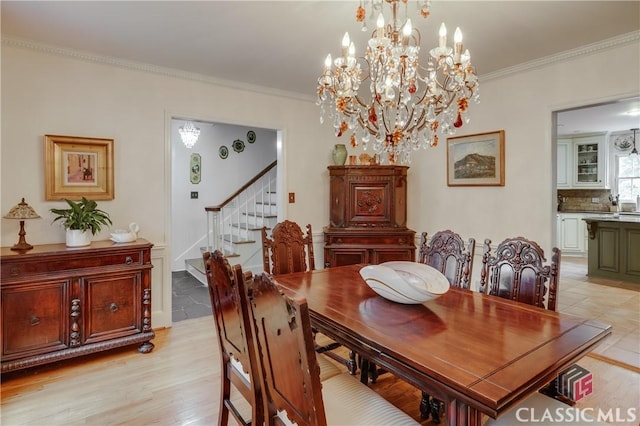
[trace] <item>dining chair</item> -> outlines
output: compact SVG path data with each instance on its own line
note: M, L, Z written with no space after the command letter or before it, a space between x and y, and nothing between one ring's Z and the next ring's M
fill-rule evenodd
M229 425L229 412L242 425L262 425L264 412L261 382L254 377L260 366L252 335L253 327L249 309L244 300L239 298L234 290L239 276L242 276L243 284L247 285L245 280L252 277L251 272L243 273L240 265L231 266L221 251L203 252L203 257L221 357L221 394L218 425ZM343 373L332 362L319 356L318 363L321 369L321 380ZM231 401L231 384L235 387L251 407L251 413Z
M494 254L491 253L491 240L485 238L483 250L482 267L480 278L480 291L489 294L555 311L557 304L558 282L561 254L561 250L556 247L552 249L553 253L550 264L545 264L546 260L543 249L535 242L522 237L504 239L497 247Z
M422 232L418 261L434 268L441 272L448 280L451 286L469 289L476 243L474 238L469 238L466 245L460 235L450 230L436 232L429 242L427 232Z
M221 355L221 393L218 425L229 425L229 412L242 425L259 425L263 423L264 417L262 390L259 382L253 374L260 367L255 346L247 343L253 329L247 305L240 302L234 290L235 285L234 273L227 259L220 250L215 251L203 253L203 257L210 296L218 343ZM232 384L251 406L250 419L246 412L242 413L240 406L233 403L231 399L231 388Z
M418 261L436 269L444 275L452 286L469 289L475 251L476 240L470 237L466 245L460 235L450 230L437 231L429 241L427 232L422 232L419 250ZM423 419L431 417L433 423L438 424L445 404L423 391L420 406L420 412Z
M266 227L262 228L263 270L269 274L276 275L315 270L315 263L312 236L312 228L310 224L306 225L306 236L296 222L285 220L275 225L269 238ZM357 366L354 353L348 360L332 351L342 346L322 334L316 338L316 352L323 353L346 366L352 374L356 374ZM314 330L314 335L318 334Z
M267 227L262 227L262 245L263 263L264 271L270 274L276 275L297 272L303 272L315 269L315 263L312 238L311 224L306 225L307 233L305 236L297 223L287 220L276 224L271 233L271 237L267 236Z
M262 382L266 425L295 423L300 426L325 425L419 425L414 420L374 391L346 372L320 382L308 306L305 300L278 287L274 277L263 273L253 278L251 299L243 282L245 277L239 276L237 289L239 296L246 298L252 312L254 337L262 367Z
M491 239L485 239L484 243L480 287L480 291L493 295L553 311L556 311L561 250L556 247L552 249L553 253L550 264L545 264L546 260L543 249L535 242L522 237L504 239L497 247L494 254L491 253ZM553 393L555 380L540 392L536 392L524 400L516 407L497 419L489 419L485 425L497 426L516 424L518 413L525 409L530 414L534 412L541 413L547 411L555 413L569 408L584 421L590 424L601 424L588 414L570 406L572 402ZM552 424L569 424L556 421ZM542 422L536 424L551 424Z

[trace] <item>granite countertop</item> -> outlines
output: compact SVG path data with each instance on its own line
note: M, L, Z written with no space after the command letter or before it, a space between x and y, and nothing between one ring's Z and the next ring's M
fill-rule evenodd
M597 221L606 222L615 222L636 223L640 223L640 213L625 214L623 213L618 214L612 213L606 214L608 213L600 214L595 213L582 219L589 222L599 222Z
M640 212L623 212L615 213L617 212L599 211L572 211L562 210L557 213L568 213L585 214L605 217L618 215L623 216L640 216Z

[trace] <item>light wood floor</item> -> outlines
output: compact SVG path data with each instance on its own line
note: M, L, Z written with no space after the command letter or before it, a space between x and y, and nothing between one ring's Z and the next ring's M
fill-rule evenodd
M212 425L217 423L218 401L220 377L219 361L212 316L178 322L171 329L157 330L156 347L150 354L140 354L131 347L3 375L1 389L0 424L5 425L195 425ZM634 346L631 335L638 330L638 292L626 289L618 283L605 283L617 291L602 292L602 285L586 281L579 271L574 279L570 277L570 268L563 259L567 278L562 281L564 288L560 300L561 310L572 311L588 310L590 316L620 321L618 315L627 314L626 323L614 324L614 330L619 326L630 332L622 331L607 340L614 342L581 360L580 364L594 374L594 393L578 403L578 407L625 412L629 409L636 409L636 422L612 422L620 425L637 424L640 419L640 369L626 363L626 359L609 359L606 355L630 352L638 358L638 345ZM373 388L419 421L418 404L421 392L387 374L380 377ZM586 297L590 291L595 297ZM617 347L616 351L606 352Z

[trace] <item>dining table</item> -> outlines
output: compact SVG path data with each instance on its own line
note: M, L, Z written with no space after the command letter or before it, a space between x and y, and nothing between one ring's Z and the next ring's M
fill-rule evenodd
M612 326L597 321L552 311L494 296L454 287L434 299L421 304L402 304L385 299L369 288L359 272L365 265L357 264L275 276L275 280L285 290L307 299L313 328L446 404L446 424L451 425L480 425L484 414L496 418L556 378L559 373L577 362L611 334Z

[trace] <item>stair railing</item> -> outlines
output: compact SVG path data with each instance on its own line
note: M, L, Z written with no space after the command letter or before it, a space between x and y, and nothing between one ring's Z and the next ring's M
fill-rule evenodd
M231 246L225 246L225 235L229 235L227 239L233 244L235 237L239 237L243 232L247 234L251 225L257 227L258 217L263 217L268 213L265 207L270 203L270 194L275 193L276 183L276 170L277 161L274 161L219 205L205 207L207 218L207 249L210 251L218 249L224 252L228 252ZM238 235L234 235L233 228L238 227ZM250 224L252 216L254 223ZM256 207L260 205L260 210Z

